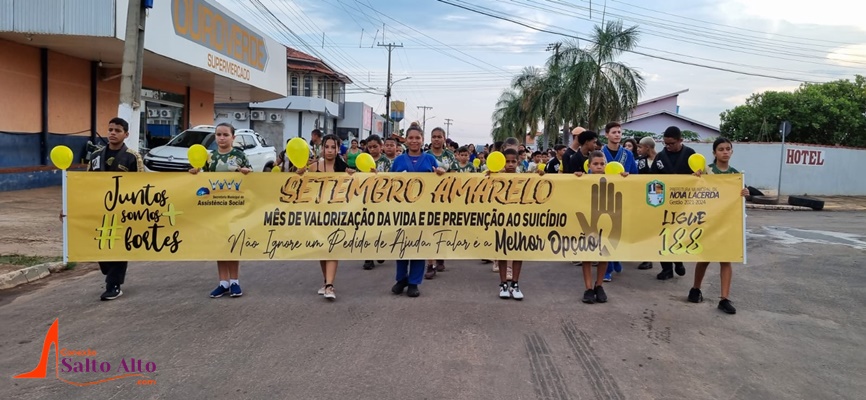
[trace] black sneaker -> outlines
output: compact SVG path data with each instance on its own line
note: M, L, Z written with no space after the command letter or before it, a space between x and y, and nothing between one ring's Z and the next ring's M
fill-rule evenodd
M436 267L437 272L442 272L446 270L446 268L444 262L440 264L435 265L437 266Z
M606 303L607 301L607 297L605 292L602 286L596 286L594 290L597 304L598 303Z
M372 260L368 260L364 262L363 267L364 270L372 270L375 266L374 262Z
M377 262L380 264L382 264L386 261L382 260L377 260Z
M654 268L651 262L644 262L640 264L639 263L638 269L641 270L646 270Z
M595 291L592 289L587 289L584 293L582 302L589 304L593 304L595 301Z
M729 299L723 299L719 302L718 307L719 309L728 314L736 314L736 310Z
M437 271L435 266L433 265L427 265L426 270L424 277L426 279L431 279L435 277Z
M112 300L120 297L123 293L120 288L120 285L112 285L106 287L106 291L100 296L100 300L103 301Z
M686 273L685 267L684 267L683 263L679 262L676 262L675 265L675 270L676 274L680 276L684 276Z
M689 292L688 297L688 301L694 303L699 303L703 301L702 293L700 289L696 288L692 288Z
M408 287L407 292L407 296L410 297L417 297L421 294L418 288L418 285L409 284Z
M396 295L401 295L408 285L408 278L405 278L399 281L398 281L392 286L391 290L393 294L398 294Z
M658 274L657 275L657 279L662 280L666 280L674 278L674 274L672 270L664 270Z

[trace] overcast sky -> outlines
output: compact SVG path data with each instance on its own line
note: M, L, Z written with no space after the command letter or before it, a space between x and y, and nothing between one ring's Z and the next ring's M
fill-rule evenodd
M718 127L720 112L743 103L751 93L767 90L793 90L803 81L823 82L866 73L866 3L861 0L824 0L819 2L772 0L677 0L646 2L639 0L613 1L605 1L555 0L445 0L453 3L514 19L534 27L584 37L603 19L622 19L626 26L637 25L642 32L637 51L647 55L625 54L620 59L641 72L647 82L643 100L683 89L690 89L679 97L680 114ZM348 101L363 101L384 114L387 50L375 45L381 42L403 44L392 52L392 79L412 78L394 84L391 99L406 101L406 119L403 124L422 118L421 105L434 107L427 111L427 128L444 125L446 117L454 120L450 135L459 142L488 143L492 112L499 94L508 86L512 77L525 66L543 66L550 53L547 44L570 39L536 30L455 7L436 0L319 0L315 2L284 0L218 0L233 11L280 42L320 58L355 81L349 88ZM683 62L783 78L772 79L698 67ZM259 1L292 32L285 29L253 4Z

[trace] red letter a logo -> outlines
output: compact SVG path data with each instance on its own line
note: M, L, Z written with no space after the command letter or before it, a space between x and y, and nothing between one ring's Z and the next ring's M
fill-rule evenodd
M50 347L53 343L55 350L55 361L57 361L57 355L59 347L58 339L59 319L56 319L46 334L42 349L40 360L38 365L32 371L14 376L14 378L45 378L47 374L47 364L50 353Z

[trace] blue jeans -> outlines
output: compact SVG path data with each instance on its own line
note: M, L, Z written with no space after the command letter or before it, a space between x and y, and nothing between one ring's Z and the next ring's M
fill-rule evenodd
M396 281L400 281L408 277L408 283L415 285L421 284L423 280L425 269L425 260L396 260Z

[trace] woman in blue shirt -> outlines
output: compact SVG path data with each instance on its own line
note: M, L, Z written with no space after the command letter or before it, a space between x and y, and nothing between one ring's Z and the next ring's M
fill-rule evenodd
M406 139L407 151L394 159L390 172L433 172L439 175L446 173L445 169L439 166L435 157L428 153L424 153L422 149L424 138L422 130L412 125L406 133ZM418 297L420 293L418 287L424 278L425 260L396 260L396 283L391 289L394 294L402 294L405 289L408 297Z

